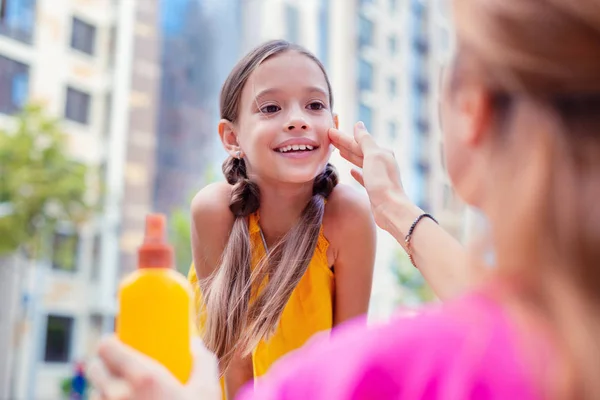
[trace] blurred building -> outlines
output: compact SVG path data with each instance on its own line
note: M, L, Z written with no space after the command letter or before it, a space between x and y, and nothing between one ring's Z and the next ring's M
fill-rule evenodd
M35 263L25 263L15 291L17 310L8 324L13 332L10 339L10 365L8 381L0 381L0 397L24 399L60 399L60 382L72 374L74 363L89 356L100 333L112 329L115 312L115 280L120 269L132 267L146 212L150 210L156 145L154 115L159 75L158 54L157 5L155 0L94 1L76 0L0 0L0 124L7 126L12 123L11 117L29 100L44 104L49 113L63 119L71 154L99 171L105 184L102 214L79 230L67 224L59 227L49 244L53 251L49 258Z
M158 114L158 145L156 151L157 170L154 200L157 210L168 214L176 208L188 208L192 195L212 180L212 174L220 175L220 170L213 171L226 157L220 145L217 128L219 117L218 99L221 86L240 55L239 48L243 32L240 26L242 11L239 5L246 2L241 0L161 0L161 22L162 40L160 106Z
M242 54L246 53L256 46L268 40L277 39L284 39L302 45L314 53L326 63L328 58L327 43L323 38L328 35L328 7L330 2L326 0L253 0L243 2L243 29Z

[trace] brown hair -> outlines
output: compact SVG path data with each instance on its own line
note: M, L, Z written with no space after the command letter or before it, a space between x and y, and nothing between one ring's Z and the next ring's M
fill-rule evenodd
M202 283L206 307L205 343L219 358L222 372L226 370L235 352L241 350L247 355L261 339L266 338L275 328L292 292L304 274L315 250L324 213L325 201L339 181L334 167L328 163L324 172L315 178L313 185L313 196L302 212L300 219L280 241L270 249L269 254L255 269L251 270L252 255L248 227L248 216L258 210L260 203L260 192L258 186L248 178L244 158L230 158L223 163L223 172L229 184L233 185L229 209L235 216L235 221L219 266L211 277ZM236 123L243 89L252 72L265 60L288 51L295 51L308 57L316 63L322 70L328 85L330 108L333 102L329 80L323 66L317 58L302 47L279 40L265 43L252 51L239 62L228 77L222 89L220 103L222 118ZM263 285L260 293L254 292L259 285Z
M600 180L600 0L454 0L458 39L458 55L452 84L459 85L462 78L479 78L488 88L492 96L498 138L505 141L513 134L536 134L540 139L536 161L547 167L532 193L520 193L521 200L511 205L511 213L523 217L518 227L506 235L519 251L503 258L515 265L499 265L498 272L505 279L510 268L518 268L518 283L511 282L512 286L518 287L518 302L543 320L566 361L559 377L543 378L541 389L554 398L600 399L600 381L596 378L600 365L600 240L599 184ZM524 112L539 117L537 121L527 125L517 122Z

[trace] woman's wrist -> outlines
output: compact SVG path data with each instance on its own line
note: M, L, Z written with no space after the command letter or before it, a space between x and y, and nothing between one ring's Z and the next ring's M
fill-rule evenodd
M405 245L404 240L412 223L424 212L403 193L390 193L384 204L380 205L382 228L392 235L401 245Z

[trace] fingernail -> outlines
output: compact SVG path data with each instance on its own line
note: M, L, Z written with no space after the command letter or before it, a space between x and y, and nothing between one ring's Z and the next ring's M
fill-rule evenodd
M365 129L365 126L363 122L361 121L358 122L358 127L362 129Z

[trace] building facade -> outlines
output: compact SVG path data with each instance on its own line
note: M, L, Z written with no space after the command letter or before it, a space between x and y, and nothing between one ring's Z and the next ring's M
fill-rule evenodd
M219 163L225 158L218 139L219 106L218 101L221 85L237 60L242 34L240 24L242 12L240 0L161 0L161 21L162 41L160 107L158 118L157 174L154 195L155 208L159 211L169 214L176 208L189 208L191 196L217 176L220 176Z
M152 0L95 1L73 0L0 0L0 125L10 126L13 116L27 102L41 103L49 114L62 120L61 126L68 136L68 148L72 156L98 171L105 188L101 198L102 210L96 218L77 229L67 224L58 227L48 245L53 250L49 257L34 263L23 261L16 292L16 310L11 325L9 373L2 377L0 397L24 399L60 399L60 382L72 376L76 362L86 360L91 354L101 333L112 330L116 307L115 301L116 281L120 271L133 267L133 254L140 242L145 213L151 208L153 161L156 143L154 121L146 116L156 113L155 104L159 75L157 40L157 3Z

